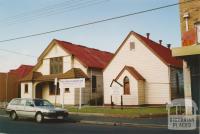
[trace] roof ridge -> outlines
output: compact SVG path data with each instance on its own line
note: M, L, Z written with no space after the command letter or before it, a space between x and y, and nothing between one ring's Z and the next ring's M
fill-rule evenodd
M180 68L182 68L182 60L178 59L176 59L176 58L172 56L172 52L170 48L168 48L165 46L150 39L146 37L135 32L133 34L137 37L143 42L144 42L144 45L145 43L147 47L151 49L149 50L153 50L151 51L154 52L165 64Z
M167 49L171 51L171 50L164 45L161 44L155 41L150 38L145 37L145 36L133 31L132 30L133 33L142 37L156 44L157 45L158 45Z
M91 49L102 52L113 54L112 52L107 51L94 48L90 47L84 45L76 44L66 41L55 39L56 41L65 43L69 43L69 44L81 47L89 49Z

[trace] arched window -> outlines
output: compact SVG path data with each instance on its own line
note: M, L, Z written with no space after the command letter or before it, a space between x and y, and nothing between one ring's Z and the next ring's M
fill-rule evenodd
M123 83L124 87L124 95L129 95L130 93L130 89L129 78L126 76L124 79L124 83L123 81L124 85Z

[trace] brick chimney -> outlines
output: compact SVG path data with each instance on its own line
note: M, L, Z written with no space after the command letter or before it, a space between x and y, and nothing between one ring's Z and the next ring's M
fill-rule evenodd
M151 33L146 33L147 40L148 38L149 40L150 34Z

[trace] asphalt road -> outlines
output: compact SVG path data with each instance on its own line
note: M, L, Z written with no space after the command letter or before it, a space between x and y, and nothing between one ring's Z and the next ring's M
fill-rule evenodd
M62 122L53 120L51 121L47 121L41 124L36 123L32 120L23 119L16 121L11 121L9 118L0 116L0 133L17 134L40 134L38 133L45 134L73 134L113 134L111 133L118 134L146 134L199 134L198 131L173 131L166 129L168 128L151 127L139 126L135 127L115 126L97 125L85 124L77 123L73 123L69 121Z

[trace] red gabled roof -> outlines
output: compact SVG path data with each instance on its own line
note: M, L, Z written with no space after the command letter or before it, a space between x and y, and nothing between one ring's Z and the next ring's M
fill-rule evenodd
M182 68L183 64L183 61L174 57L172 57L172 54L171 49L164 46L156 42L152 41L152 40L145 37L135 32L133 32L135 36L140 38L139 39L148 47L162 60L167 64L175 67Z
M58 44L68 52L75 56L82 64L88 67L93 68L104 69L110 61L112 59L113 55L112 53L104 51L101 51L93 48L89 48L84 46L72 44L73 43L57 40L55 40Z
M34 66L28 65L21 65L20 67L14 70L10 70L10 72L8 73L16 75L19 79L23 78L24 77L32 70Z
M183 61L174 57L172 57L172 53L170 49L171 48L168 48L155 42L150 39L148 39L148 38L141 35L135 32L131 31L119 47L116 51L113 57L108 64L104 69L105 70L107 66L111 63L114 58L118 53L124 45L127 40L132 35L134 36L139 40L149 49L161 60L167 65L174 66L172 67L182 68L183 66Z

